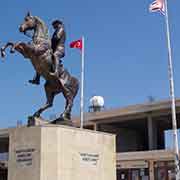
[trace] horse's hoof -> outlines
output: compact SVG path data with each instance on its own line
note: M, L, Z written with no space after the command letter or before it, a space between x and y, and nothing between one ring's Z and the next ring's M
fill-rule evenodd
M1 57L4 58L6 54L5 53L5 52L1 50Z
M71 115L68 113L64 113L59 116L65 120L71 120Z

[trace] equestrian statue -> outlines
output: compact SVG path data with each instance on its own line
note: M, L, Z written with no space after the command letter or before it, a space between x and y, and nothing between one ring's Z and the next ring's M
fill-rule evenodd
M29 11L24 19L24 22L20 26L18 30L26 35L28 31L32 31L33 33L32 37L32 41L27 43L23 42L13 43L14 42L9 42L1 48L1 56L5 58L5 51L7 47L10 47L10 53L18 52L24 56L24 58L30 59L31 62L36 72L36 73L33 79L28 81L31 83L36 85L40 84L40 79L41 75L46 81L44 87L46 95L47 101L45 105L40 108L34 113L32 117L40 117L41 113L47 109L53 106L53 101L56 94L62 93L66 101L65 106L65 111L61 114L59 119L67 120L71 120L71 113L74 99L77 94L79 87L79 83L77 79L69 74L69 72L63 67L61 59L65 56L65 45L66 35L62 21L58 20L53 21L52 25L55 31L51 39L48 34L48 29L44 22L37 16L32 16Z

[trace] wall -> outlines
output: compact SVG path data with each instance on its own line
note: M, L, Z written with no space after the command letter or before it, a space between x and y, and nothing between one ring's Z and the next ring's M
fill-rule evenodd
M64 126L47 125L42 127L21 128L15 129L10 132L10 150L9 171L8 169L9 176L9 180L52 180L80 180L84 179L89 180L116 180L116 163L115 140L115 136L110 134L103 133Z

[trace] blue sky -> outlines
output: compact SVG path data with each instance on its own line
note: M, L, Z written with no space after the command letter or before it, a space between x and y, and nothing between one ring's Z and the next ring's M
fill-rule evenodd
M87 111L90 97L94 95L100 95L104 97L106 109L126 106L132 104L142 103L146 102L149 96L153 96L157 100L169 98L169 87L167 69L167 53L165 33L164 17L157 13L149 14L148 7L152 0L125 1L115 0L111 1L93 0L78 0L74 1L62 0L55 0L51 1L43 0L33 0L29 1L17 0L7 0L1 2L0 13L0 20L1 24L0 35L0 45L8 41L26 41L30 40L18 32L18 27L22 22L24 16L29 9L33 15L40 16L47 24L52 35L52 29L50 26L52 20L58 18L64 21L67 33L66 52L66 56L63 61L65 66L73 74L80 79L80 53L76 50L69 49L68 44L72 41L78 39L83 35L85 36L85 105ZM40 86L31 86L27 81L33 77L34 71L29 61L24 60L22 56L16 53L15 55L8 54L5 62L0 62L0 79L1 85L0 89L1 97L0 109L1 119L1 127L14 126L19 119L25 123L27 116L32 114L37 108L45 102L45 96L43 88L43 79ZM169 13L170 19L174 66L175 90L176 97L180 97L180 85L179 81L180 73L180 50L180 37L179 39L180 27L179 21L180 13L180 1L169 1ZM45 117L62 112L64 107L64 98L60 95L55 98L54 107L46 111L43 115ZM73 114L79 114L79 93L74 103Z

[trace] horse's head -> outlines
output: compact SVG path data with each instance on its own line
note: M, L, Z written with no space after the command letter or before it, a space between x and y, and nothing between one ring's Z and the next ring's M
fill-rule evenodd
M24 19L24 22L20 25L19 30L21 32L25 33L26 31L35 29L36 23L35 18L32 16L31 16L30 12L28 12Z
M29 13L31 12L28 12L24 19L24 22L20 25L19 30L19 31L24 33L25 35L26 33L26 32L30 30L34 30L33 39L33 41L37 41L35 40L40 38L43 39L47 39L49 38L48 34L48 30L46 25L45 24L40 18L36 16L33 16Z

